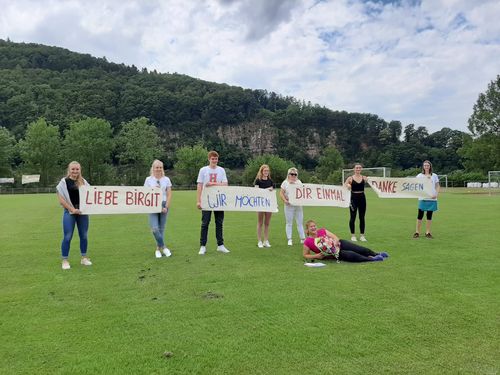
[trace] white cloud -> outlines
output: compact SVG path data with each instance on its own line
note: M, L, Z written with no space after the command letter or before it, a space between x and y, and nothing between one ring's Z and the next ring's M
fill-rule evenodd
M500 10L499 1L435 0L389 2L356 0L306 1L231 0L187 1L110 1L0 0L0 38L59 46L115 61L164 72L177 72L208 80L253 88L261 88L324 105L332 109L374 113L388 120L401 120L404 124L413 123L435 131L444 126L464 130L477 97L500 72L500 25L497 21Z

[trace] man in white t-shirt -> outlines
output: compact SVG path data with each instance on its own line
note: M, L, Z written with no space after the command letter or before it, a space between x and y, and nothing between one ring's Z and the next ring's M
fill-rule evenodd
M217 166L219 156L216 151L210 151L208 154L209 165L201 168L197 180L197 207L201 210L201 196L204 186L227 186L228 182L224 168ZM224 253L229 253L230 251L224 246L223 231L224 211L213 211L215 219L216 227L217 251ZM200 240L200 247L199 254L203 256L206 252L206 247L208 232L208 228L210 223L212 211L202 210L202 216Z

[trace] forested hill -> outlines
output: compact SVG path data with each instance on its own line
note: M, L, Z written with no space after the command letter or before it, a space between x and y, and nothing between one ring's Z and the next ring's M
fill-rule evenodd
M430 135L425 127L410 124L404 127L399 121L387 122L374 114L348 113L344 111L336 111L263 90L253 90L200 80L185 75L160 73L109 62L104 58L96 58L86 54L78 54L65 49L35 44L16 43L0 40L0 125L6 128L19 139L23 137L27 125L41 117L64 131L72 121L88 116L108 120L116 133L122 123L144 116L159 129L167 159L180 146L201 143L206 147L219 150L224 156L225 166L241 168L250 157L264 153L273 153L308 168L312 168L317 164L321 151L330 145L338 149L346 162L360 161L368 165L381 165L404 169L419 165L424 158L432 158L441 171L460 169L461 165L456 150L461 146L464 133L446 128Z

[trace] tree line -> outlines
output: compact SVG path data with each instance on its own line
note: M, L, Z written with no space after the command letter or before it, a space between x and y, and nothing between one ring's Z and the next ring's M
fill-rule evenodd
M50 186L61 173L69 158L78 159L92 184L118 183L129 184L141 183L153 158L160 158L182 184L195 183L185 171L200 168L187 163L201 151L212 149L219 151L224 166L235 174L232 182L251 183L247 170L254 160L270 159L273 163L299 166L306 173L301 176L316 181L332 182L339 179L338 170L359 161L367 166L391 166L394 175L412 172L425 159L432 160L436 171L465 180L475 173L478 179L489 170L500 169L499 113L500 77L496 78L480 96L469 121L470 134L445 127L434 133L429 133L425 127L412 124L404 126L398 121L386 121L373 114L336 111L263 90L252 90L204 81L178 74L165 74L108 62L104 59L76 53L61 48L0 41L0 177L30 172L42 174L40 185ZM205 165L206 153L200 163Z

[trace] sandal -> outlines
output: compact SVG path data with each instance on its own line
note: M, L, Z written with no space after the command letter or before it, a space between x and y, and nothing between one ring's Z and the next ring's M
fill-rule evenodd
M413 238L416 239L420 237L419 233L415 232L413 235Z

